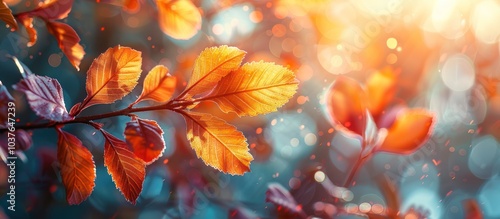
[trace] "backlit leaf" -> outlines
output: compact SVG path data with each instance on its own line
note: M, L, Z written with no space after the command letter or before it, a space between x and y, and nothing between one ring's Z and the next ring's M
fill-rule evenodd
M73 0L47 0L39 7L32 11L22 13L23 15L26 14L30 16L37 16L44 19L45 20L58 20L66 18L70 12L73 4Z
M295 94L298 87L298 82L295 78L293 72L282 66L264 62L257 62L247 63L237 70L230 73L219 82L212 93L203 99L215 101L219 106L223 112L234 112L241 116L253 116L267 113L275 111L287 102Z
M34 18L33 20L33 18L26 15L22 15L17 17L25 28L28 34L29 40L27 44L28 47L30 47L34 45L36 43L37 39L37 32L33 25Z
M200 94L205 93L212 90L222 78L239 67L246 53L246 52L234 47L229 47L224 45L224 46L208 48L201 52L197 59L195 60L195 64L192 75L184 92L188 98Z
M8 107L9 109L8 103L10 102L14 102L14 100L10 93L8 91L6 87L6 86L3 85L1 81L0 82L0 124L0 128L5 127L6 127L8 120Z
M159 102L163 102L167 101L171 98L173 93L174 93L177 79L168 74L168 68L162 65L158 65L153 68L148 74L145 79L143 84L143 88L142 92L140 96L136 101L137 102L144 100L153 100Z
M108 104L120 99L131 92L133 88L137 85L137 81L142 71L141 69L142 61L141 52L125 47L117 46L109 49L94 60L87 73L86 88L87 92L87 96L80 106L80 111L94 104Z
M481 209L477 201L473 199L467 199L463 201L462 202L466 219L483 219L483 214Z
M66 198L69 204L74 205L79 204L89 197L91 194L95 185L96 171L92 155L88 149L82 145L82 142L75 136L60 129L57 129L58 133L58 141L57 158L60 165L60 171L63 183L66 190Z
M4 21L5 23L9 25L10 28L14 29L14 30L18 28L17 23L15 20L13 14L12 16L12 12L5 2L2 1L0 4L0 20Z
M104 155L104 165L107 167L108 171L117 187L128 201L134 205L142 189L145 176L145 170L146 164L131 151L128 148L127 143L102 130L102 132L105 138Z
M163 131L159 125L155 121L143 119L139 118L135 120L127 123L124 134L127 142L130 147L135 155L144 161L147 165L152 163L158 159L162 154L165 148L165 142L163 138Z
M397 117L394 123L387 131L387 135L381 146L377 149L380 151L391 152L389 153L406 154L411 153L419 148L428 138L431 132L434 121L434 116L428 111L421 109L409 109L401 112Z
M366 120L366 113L368 98L364 90L356 80L346 77L340 76L333 82L326 95L326 101L328 112L329 112L333 123L337 129L344 130L357 135L362 136L364 131L364 127Z
M15 89L25 93L29 104L33 111L39 116L46 119L54 121L66 121L74 119L69 115L66 109L63 97L62 89L58 81L55 79L44 76L33 75L29 75L16 85Z
M162 31L166 34L173 38L178 39L185 40L190 38L194 36L198 31L201 27L202 19L200 12L193 3L189 0L156 0L157 5L158 9L158 19L159 25Z
M63 52L69 60L72 65L79 71L79 66L83 57L85 53L83 47L79 44L80 40L79 36L72 27L64 23L58 22L46 22L47 28L52 35L54 35L58 42L59 47Z
M225 173L229 173L233 175L241 175L250 170L249 166L253 158L249 151L245 136L233 126L221 119L208 114L193 112L183 112L182 114L186 120L187 128L187 137L190 142L191 146L195 151L198 157L202 159L207 164Z
M369 103L368 107L372 115L376 118L382 113L389 103L389 102L393 100L396 91L397 85L397 80L396 75L393 69L389 68L382 69L383 70L371 75L368 79L366 83L368 96L369 98Z

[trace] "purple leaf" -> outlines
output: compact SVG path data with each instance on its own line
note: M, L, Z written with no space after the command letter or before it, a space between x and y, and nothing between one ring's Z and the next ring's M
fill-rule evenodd
M278 206L278 210L282 213L291 214L299 216L302 216L303 219L307 217L303 211L301 206L297 204L296 200L293 197L289 192L289 191L279 184L277 183L270 183L266 192L266 202L270 202Z
M28 102L33 111L39 116L46 119L59 122L66 121L74 119L74 117L69 115L65 107L61 86L57 80L45 76L29 75L14 87L16 90L24 92L26 94Z
M8 103L14 101L13 97L10 94L6 88L2 83L0 80L0 129L1 127L5 127L7 126L8 118Z

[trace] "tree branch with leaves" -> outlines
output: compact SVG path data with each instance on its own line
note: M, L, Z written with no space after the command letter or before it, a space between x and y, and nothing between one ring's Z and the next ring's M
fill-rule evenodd
M48 122L34 124L30 123L14 127L20 129L55 128L58 134L58 160L61 166L62 181L66 189L66 197L69 204L78 204L85 200L92 192L95 179L95 166L91 153L77 137L63 130L64 125L75 123L90 125L100 132L104 137L104 163L117 187L129 202L135 203L142 189L146 166L152 163L160 157L165 147L162 130L156 121L140 118L133 113L160 110L168 110L179 114L185 119L187 126L187 138L195 152L206 164L226 173L234 175L242 175L249 170L252 159L245 136L236 127L219 118L207 113L197 112L195 108L198 103L209 101L215 102L224 113L234 112L239 116L253 116L265 114L276 110L287 102L296 92L298 84L293 72L282 66L262 61L242 64L246 52L235 47L221 46L204 49L196 60L191 77L183 92L173 98L177 80L168 73L168 68L159 65L151 69L145 78L141 95L126 108L112 112L89 116L79 117L80 113L88 107L99 104L111 104L129 94L136 86L142 71L142 57L140 52L128 47L117 46L107 50L94 60L87 73L86 86L87 97L81 102L76 104L68 112L64 102L62 88L56 79L33 74L19 66L25 73L22 80L13 87L17 90L25 93L28 103L33 111ZM127 116L131 118L124 131L125 140L120 139L105 131L98 120L115 116ZM135 108L136 104L145 100L155 101L155 105ZM0 132L5 132L8 128L2 128ZM7 89L1 89L2 93L6 93ZM5 121L0 121L6 127Z

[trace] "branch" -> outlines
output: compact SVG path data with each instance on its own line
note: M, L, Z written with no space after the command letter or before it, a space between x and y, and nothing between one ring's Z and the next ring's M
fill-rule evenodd
M97 120L111 117L122 116L128 116L132 113L153 111L160 110L169 110L178 112L179 109L182 109L199 101L196 100L192 101L170 101L165 104L158 105L154 106L143 107L133 108L127 108L113 112L95 115L76 118L72 120L60 122L54 122L54 121L43 123L36 124L32 124L28 123L23 125L15 126L16 129L22 129L26 130L47 128L51 128L62 125L77 123L83 123L88 124L92 122L90 121ZM8 130L7 128L0 129L0 133L4 132Z

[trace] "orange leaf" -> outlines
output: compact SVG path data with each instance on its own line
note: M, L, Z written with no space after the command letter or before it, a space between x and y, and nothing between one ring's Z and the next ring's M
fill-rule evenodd
M159 125L155 121L143 119L138 118L134 121L128 122L126 126L124 134L127 142L136 156L143 160L148 165L152 163L158 159L162 154L165 148L165 142L163 138L163 131Z
M188 97L190 97L207 92L211 91L223 77L227 75L232 71L238 69L246 53L246 52L234 47L229 47L224 45L224 46L208 48L201 52L197 59L195 60L195 64L192 75L186 88L183 93Z
M61 177L66 190L66 198L69 204L74 205L79 204L89 197L91 194L95 185L96 171L92 155L88 149L82 145L82 142L77 137L58 128L58 143L57 156L60 166Z
M282 66L264 62L257 62L247 63L237 70L230 73L219 82L212 93L203 99L215 101L223 112L234 112L241 116L253 116L267 113L275 111L287 102L295 94L298 87L298 82L295 78L293 72Z
M326 104L332 120L337 129L346 130L349 132L362 136L364 131L364 127L366 122L366 111L368 98L365 92L358 82L353 79L341 76L335 80L329 89L328 93L326 95Z
M384 141L378 149L378 151L383 151L392 153L403 154L411 153L419 148L427 139L432 131L432 127L434 122L434 116L428 111L421 109L408 109L400 113L391 127L387 130L387 135Z
M368 108L375 119L381 114L389 103L389 102L393 100L396 91L397 85L397 76L391 68L385 68L383 70L373 74L369 77L366 83L369 102Z
M22 15L17 17L21 22L24 27L26 28L26 32L28 33L29 40L27 44L28 47L30 47L34 45L36 43L37 39L37 32L33 25L33 18L25 15Z
M85 53L83 47L79 44L80 40L79 36L72 27L66 24L59 22L47 22L46 24L49 31L52 35L54 35L58 42L60 48L69 60L72 65L79 71L79 66L83 57Z
M102 130L101 131L105 137L104 156L104 163L117 187L122 193L129 203L135 204L138 197L142 190L143 184L145 177L145 170L146 164L132 152L128 148L127 143Z
M171 98L173 93L174 93L177 79L168 74L168 68L162 65L158 65L153 68L148 74L145 79L143 85L143 89L140 97L134 102L137 103L143 100L154 100L159 102L163 102L167 101Z
M87 96L80 106L80 111L92 105L99 104L108 104L120 99L131 92L133 88L137 85L137 81L142 71L141 68L142 61L141 52L132 49L127 47L116 46L107 50L107 51L94 60L87 73L86 88L87 92Z
M32 11L26 12L21 14L26 14L30 16L37 16L42 18L45 20L58 20L66 18L70 12L72 7L73 1L74 0L47 0L39 7Z
M0 5L0 20L4 21L7 25L8 24L11 29L15 30L18 28L17 23L13 15L12 16L12 12L5 2L1 2Z
M158 9L158 14L159 24L162 31L166 34L173 38L178 39L185 40L190 38L194 36L198 31L201 27L202 19L200 12L193 3L189 0L156 0L157 5Z
M208 114L193 112L189 112L179 111L185 118L187 125L187 137L190 142L191 146L195 151L198 157L202 159L207 164L225 173L229 173L233 175L242 175L250 170L249 165L253 158L249 151L245 136L233 126L221 119Z

